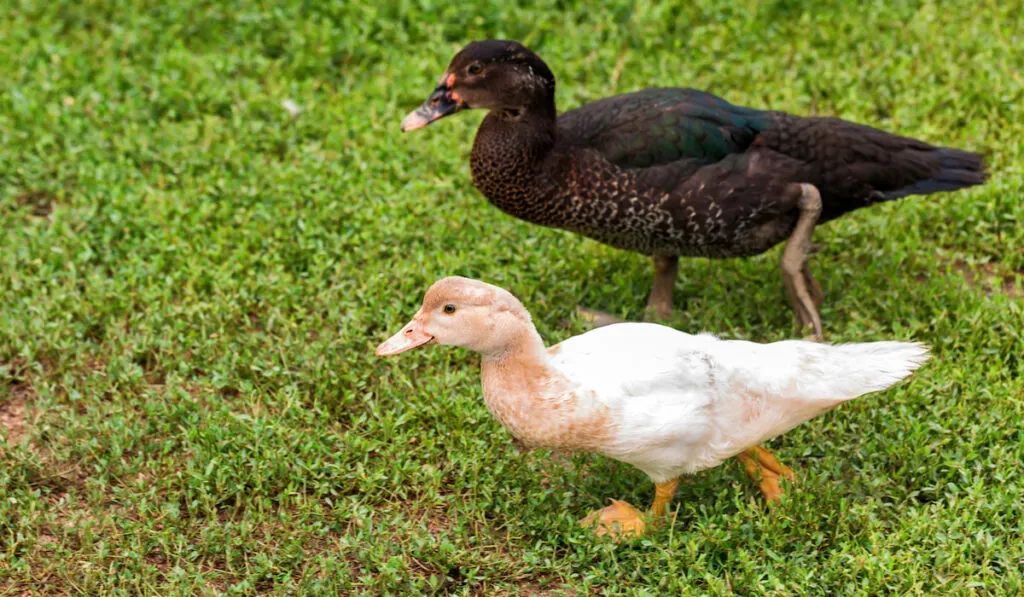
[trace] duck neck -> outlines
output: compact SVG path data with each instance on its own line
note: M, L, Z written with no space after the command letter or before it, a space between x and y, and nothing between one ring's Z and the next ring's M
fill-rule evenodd
M499 349L483 354L482 359L482 370L490 372L529 371L540 371L547 372L550 368L548 356L542 339L531 322L527 321L512 337L512 339Z
M606 407L596 401L592 395L567 378L553 365L540 337L531 324L518 341L509 345L505 351L484 355L481 364L483 395L489 410L514 436L528 446L572 450L598 450L611 437L613 426Z
M537 175L541 166L555 145L557 137L557 116L553 95L526 106L513 110L492 110L482 122L475 137L471 158L471 168L474 184L495 206L509 214L530 221L531 205L543 201L544 197L538 196Z

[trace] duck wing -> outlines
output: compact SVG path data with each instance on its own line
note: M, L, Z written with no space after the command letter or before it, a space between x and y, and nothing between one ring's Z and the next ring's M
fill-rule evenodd
M561 114L558 120L559 139L563 142L596 150L609 161L622 168L644 168L672 163L681 160L690 160L699 163L713 163L728 155L745 152L758 133L772 124L772 113L733 105L707 92L685 88L649 88L640 91L601 99Z
M664 394L688 397L699 400L709 396L714 386L713 363L703 347L710 340L718 340L711 336L693 336L668 327L649 323L620 323L598 328L568 339L549 349L552 365L567 377L594 391L603 400L613 403Z
M927 348L919 343L887 342L829 345L806 341L785 341L768 344L720 339L708 334L690 335L656 324L626 323L600 328L562 342L552 356L552 364L568 377L593 390L598 398L613 408L640 409L649 415L647 425L654 429L665 419L698 421L707 432L705 462L718 462L792 429L798 425L860 395L885 389L906 377L929 358Z
M793 340L764 344L741 341L720 341L707 347L718 367L712 423L717 435L714 445L726 457L768 440L834 408L844 402L868 393L885 389L908 376L928 359L928 350L923 344L891 341L838 345Z

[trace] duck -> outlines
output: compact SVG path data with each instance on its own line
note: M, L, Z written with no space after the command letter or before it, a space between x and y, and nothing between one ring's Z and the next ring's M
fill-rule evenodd
M679 257L733 258L758 255L785 241L780 264L785 290L801 329L812 328L815 338L821 340L823 293L808 264L813 229L817 226L861 208L914 195L928 195L982 184L988 178L981 154L938 146L832 117L806 117L734 105L710 93L688 88L651 88L600 99L561 114L556 111L555 78L547 64L530 49L516 41L488 40L471 42L454 56L428 99L401 121L402 132L419 129L462 110L488 110L477 131L469 160L474 186L499 210L533 224L571 231L611 246L653 257L654 275L645 315L646 320L670 320ZM584 314L607 322L617 319L581 307Z
M420 308L406 325L376 348L377 356L391 356L430 344L461 347L480 354L483 398L490 413L523 445L533 448L596 453L635 466L655 483L654 499L646 514L622 499L586 516L580 523L619 542L643 535L664 517L681 477L716 467L735 456L769 502L782 498L782 481L794 479L794 472L760 444L866 393L881 391L906 378L929 358L928 348L921 343L888 341L834 345L808 340L786 340L766 344L720 338L708 333L693 335L651 322L626 322L597 327L547 348L524 305L509 290L475 279L453 276L438 280L426 291Z

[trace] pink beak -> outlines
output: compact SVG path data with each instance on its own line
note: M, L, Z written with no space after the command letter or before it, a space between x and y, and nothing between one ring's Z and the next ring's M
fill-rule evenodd
M379 356L388 356L398 354L415 348L428 343L434 339L431 335L425 332L419 316L417 316L411 321L400 331L378 346L375 352Z

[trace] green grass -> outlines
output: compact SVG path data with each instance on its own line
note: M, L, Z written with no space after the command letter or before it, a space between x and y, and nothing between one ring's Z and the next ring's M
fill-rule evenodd
M0 29L0 508L0 594L593 594L1010 594L1024 592L1024 379L1024 309L1020 300L1024 255L1024 2L689 1L606 7L567 0L520 8L510 3L378 2L71 2L7 1ZM427 96L453 52L469 39L515 37L536 48L555 70L563 110L609 94L660 84L706 88L736 103L846 118L989 155L992 177L986 187L867 209L818 229L813 266L827 294L826 332L833 342L915 338L933 345L936 358L908 382L845 406L770 443L800 480L777 507L765 507L734 461L682 484L669 523L636 544L617 547L576 527L576 520L613 497L646 504L654 490L641 472L600 457L520 453L481 403L476 356L459 350L432 348L385 361L372 348L411 317L430 282L450 273L485 278L520 295L550 343L582 330L560 325L578 303L641 318L651 273L647 260L562 232L529 226L497 212L471 187L467 157L480 113L461 114L415 134L399 135L400 118ZM782 293L777 250L749 260L685 260L676 290L680 329L767 341L792 337L791 313ZM280 105L286 99L304 109L294 120Z

